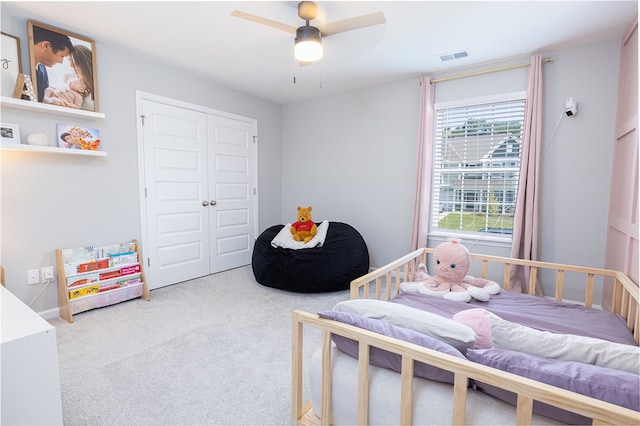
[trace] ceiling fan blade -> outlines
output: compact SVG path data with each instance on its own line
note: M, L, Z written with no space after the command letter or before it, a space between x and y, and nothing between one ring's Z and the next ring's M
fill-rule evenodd
M317 25L323 37L335 34L375 25L386 23L386 19L382 11L350 18L323 25Z
M237 10L231 11L231 16L237 17L243 19L256 23L264 25L284 31L290 33L295 34L298 27L282 23L262 17L254 15L244 12Z

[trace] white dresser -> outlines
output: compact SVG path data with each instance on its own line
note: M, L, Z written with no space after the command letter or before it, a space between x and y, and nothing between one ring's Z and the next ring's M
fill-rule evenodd
M1 406L0 411L0 424L13 426L20 425L63 425L57 348L55 328L47 322L4 287L0 286L0 336L1 340L0 357Z

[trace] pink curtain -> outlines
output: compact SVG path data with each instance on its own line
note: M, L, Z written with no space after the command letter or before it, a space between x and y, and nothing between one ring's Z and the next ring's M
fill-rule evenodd
M417 176L415 188L414 203L414 216L412 229L411 246L411 251L426 246L429 226L429 218L433 148L434 98L435 84L431 83L430 77L424 76L421 80L421 90L419 123L417 161Z
M521 163L513 227L513 239L510 257L529 260L538 260L538 202L540 186L539 181L540 153L543 142L542 137L542 59L541 55L534 55L531 59L530 71L527 89ZM510 282L512 291L528 293L529 268L512 265L510 272ZM535 293L542 296L542 289L536 281Z

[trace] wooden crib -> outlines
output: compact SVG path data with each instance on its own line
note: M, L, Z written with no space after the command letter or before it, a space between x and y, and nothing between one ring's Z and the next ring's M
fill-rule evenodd
M400 398L401 402L399 424L411 424L413 417L412 385L414 377L414 362L419 361L454 373L452 424L465 424L469 379L474 379L517 394L516 424L531 424L534 399L593 419L593 424L639 424L640 414L636 411L473 362L456 358L410 343L332 320L324 319L313 313L294 311L292 317L292 423L297 424L328 424L331 417L331 368L332 334L358 341L358 375L357 420L360 425L369 424L369 353L372 346L400 355L402 359ZM637 344L639 340L639 289L625 274L612 270L472 254L472 266L481 271L475 274L489 279L489 271L502 270L502 288L510 289L510 265L522 265L528 269L529 281L528 293L535 296L535 283L542 274L555 276L555 300L562 301L567 273L571 273L572 285L576 276L582 277L584 288L584 306L591 307L602 302L593 300L596 281L613 287L613 299L609 310L623 317ZM412 281L419 263L427 263L427 257L435 251L431 248L423 248L406 255L352 282L350 292L350 299L368 298L386 301L396 296L403 281ZM303 404L303 340L305 326L321 329L322 335L322 403L318 413L314 412L310 402Z

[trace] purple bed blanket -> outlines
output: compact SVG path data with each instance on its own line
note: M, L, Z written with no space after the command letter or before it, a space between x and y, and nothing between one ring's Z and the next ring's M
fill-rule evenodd
M463 303L417 293L402 293L390 301L423 310L449 318L458 312L469 309L483 308L506 320L539 330L562 334L570 334L601 339L622 344L636 345L633 335L620 315L610 312L526 294L502 291L487 302L472 301L468 303ZM523 374L525 376L638 411L639 381L633 375L623 372L599 370L596 366L585 366L580 373L572 372L578 368L575 364L571 370L565 370L564 366L572 363L560 363L554 368L547 368L544 377L537 377L539 364L554 365L553 361L504 350L501 360L521 357L513 362L521 370L530 370L536 373ZM534 412L568 424L590 424L591 419L534 400ZM514 405L517 397L514 393L479 382L473 381L479 390ZM483 357L482 351L471 351L471 360L477 361L474 357ZM567 380L574 374L578 375L571 380ZM511 371L521 375L522 371ZM489 353L502 350L492 349ZM499 368L497 365L487 364Z
M459 311L476 308L483 308L497 315L505 320L523 325L542 331L547 331L562 334L571 334L602 339L618 343L636 345L635 341L624 320L620 315L610 312L574 304L566 303L531 295L506 291L501 291L486 302L474 300L468 303L463 303L417 293L401 293L390 301L437 314L450 319Z

